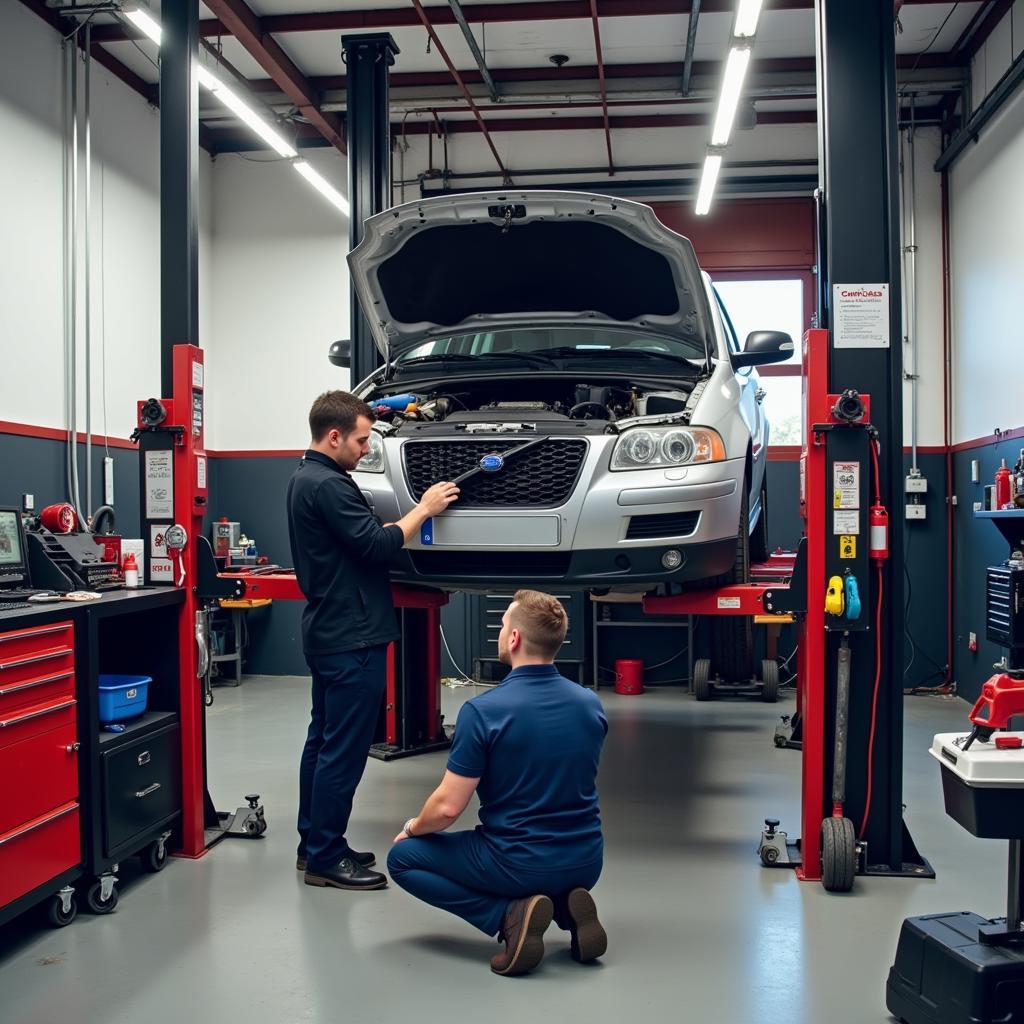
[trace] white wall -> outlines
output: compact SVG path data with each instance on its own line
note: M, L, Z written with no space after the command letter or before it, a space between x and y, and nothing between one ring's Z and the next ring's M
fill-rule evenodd
M16 366L17 373L0 372L0 419L39 426L63 428L62 197L62 61L59 34L17 2L0 5L0 136L4 141L4 158L0 163L0 341L6 366ZM93 217L91 231L93 374L93 430L102 433L103 342L106 348L107 432L125 438L134 426L135 399L159 393L159 114L139 96L95 63L92 70ZM204 153L200 168L200 212L201 334L210 333L209 191L211 167ZM85 427L84 352L79 358L79 430ZM78 336L84 345L84 318ZM84 243L79 266L84 266Z
M213 276L215 281L212 314L216 342L207 358L212 392L208 444L213 450L281 450L304 448L308 441L307 413L313 399L324 390L349 386L348 372L331 366L326 358L330 342L349 336L348 221L286 163L261 155L219 155L213 166ZM340 191L345 192L345 159L334 150L317 150L304 155Z
M1020 189L1024 164L1024 91L1020 91L988 124L976 144L968 148L952 166L950 177L951 233L951 285L953 356L953 443L961 442L1024 425L1024 410L1019 373L1024 352L1024 270L1024 203Z
M914 139L914 184L912 190L910 173L911 161L907 133L900 132L905 172L903 214L903 245L909 245L911 213L913 207L916 254L916 313L918 397L917 440L919 446L938 446L944 444L943 389L942 256L941 251L941 177L932 169L940 152L941 139L937 129L917 129ZM911 336L910 261L905 259L903 285L904 315L904 338ZM911 383L904 382L904 446L911 446ZM909 345L905 340L903 355L905 372L915 372Z

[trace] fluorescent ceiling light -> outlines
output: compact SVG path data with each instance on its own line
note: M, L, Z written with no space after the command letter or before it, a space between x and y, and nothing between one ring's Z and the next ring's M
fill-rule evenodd
M297 150L268 122L202 64L197 65L197 76L200 84L209 91L282 157L292 159L294 168L319 192L347 217L351 211L348 200L322 177L307 161L295 159L298 155ZM128 5L122 10L122 14L159 45L162 33L162 29L145 8L137 5Z
M762 6L763 0L739 0L734 29L734 36L745 38L755 36L758 21Z
M727 59L721 93L712 131L711 146L722 146L728 143L752 50L746 47L733 47L730 51Z
M153 18L147 9L141 6L127 6L123 11L124 16L130 21L149 38L159 45L162 37L162 28Z
M305 160L297 160L291 165L316 189L346 216L351 212L348 200L332 186Z
M704 216L709 212L722 161L722 155L709 153L706 157L701 178L695 209L695 215Z
M200 65L198 74L200 82L220 101L282 157L291 158L297 156L297 150L276 130L255 111L240 97Z

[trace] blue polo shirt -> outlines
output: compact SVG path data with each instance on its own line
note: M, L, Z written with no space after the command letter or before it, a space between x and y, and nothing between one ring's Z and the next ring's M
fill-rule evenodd
M478 791L483 836L501 858L517 866L543 869L589 865L604 855L596 782L600 754L608 725L600 700L593 692L561 676L552 665L528 665L513 670L498 686L467 701L460 710L447 766L456 775L480 779Z

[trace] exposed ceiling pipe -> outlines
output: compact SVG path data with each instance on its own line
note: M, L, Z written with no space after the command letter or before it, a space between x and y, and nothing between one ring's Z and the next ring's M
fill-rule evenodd
M597 4L597 0L590 0L590 6L597 62L598 74L604 124L605 137L608 160L608 172L610 176L614 176L615 172L611 141L607 94Z
M682 93L684 97L688 96L693 64L694 53L698 24L701 8L701 0L692 0L688 21L687 39L685 52L682 85Z
M420 0L411 0L422 23L433 43L470 107L481 131L502 173L504 184L511 184L511 179L496 148L485 123L472 97L461 76L437 35L426 13Z
M482 77L489 91L492 102L499 102L500 96L495 82L488 67L484 56L477 43L463 11L460 0L448 0L451 9L471 52Z

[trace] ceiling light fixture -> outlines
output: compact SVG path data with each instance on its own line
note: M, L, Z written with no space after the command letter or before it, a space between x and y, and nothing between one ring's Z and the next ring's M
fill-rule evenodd
M763 0L739 0L733 35L740 38L747 38L755 35Z
M198 75L200 83L205 87L222 103L282 157L293 158L298 155L297 150L273 127L232 90L225 85L203 66L199 64Z
M263 117L234 91L222 82L204 64L198 64L197 69L198 82L206 89L275 151L281 156L290 160L294 168L322 195L347 217L350 211L348 200L322 177L307 161L298 159L298 153L295 147ZM139 3L128 3L122 10L122 14L149 38L159 45L162 37L162 28L152 17L146 7Z
M750 60L751 50L747 47L734 47L730 51L727 59L721 92L712 131L711 146L723 146L728 143Z
M326 198L346 216L351 212L348 200L332 186L305 160L295 160L292 165L312 186Z
M723 158L719 153L708 153L705 159L694 212L699 216L705 216L709 212Z
M147 8L141 4L126 4L122 11L124 16L150 39L158 45L161 43L162 33L161 27L152 16Z

